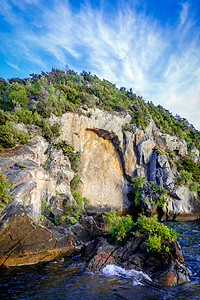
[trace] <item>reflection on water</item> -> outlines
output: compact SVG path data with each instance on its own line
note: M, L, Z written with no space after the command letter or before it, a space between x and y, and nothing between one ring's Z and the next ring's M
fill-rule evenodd
M142 285L133 285L133 278L130 274L126 275L123 271L117 275L99 274L90 274L84 272L84 266L79 257L72 261L67 259L57 262L51 262L47 264L41 264L33 266L28 266L13 268L0 273L0 299L113 299L190 299L200 299L200 270L199 266L200 260L200 234L199 236L200 224L199 220L192 222L184 222L168 223L168 225L177 229L179 235L179 239L187 266L192 272L191 282L177 287L161 287L150 281L144 281Z

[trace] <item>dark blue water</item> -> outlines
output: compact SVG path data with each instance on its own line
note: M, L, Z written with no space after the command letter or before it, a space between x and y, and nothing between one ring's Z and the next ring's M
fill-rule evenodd
M47 264L40 264L33 266L16 267L5 271L1 271L0 278L0 299L153 299L200 299L200 221L186 222L167 223L172 227L176 228L179 235L178 241L181 245L187 267L191 270L192 274L191 278L191 282L175 287L162 287L155 285L151 282L145 283L142 285L134 285L134 279L129 276L106 276L102 274L90 274L84 272L84 266L79 257L72 260L67 259L57 262L51 262Z

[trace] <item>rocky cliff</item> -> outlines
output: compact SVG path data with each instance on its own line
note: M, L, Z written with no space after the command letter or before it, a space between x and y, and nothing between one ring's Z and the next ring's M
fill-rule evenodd
M152 120L144 131L134 126L127 128L131 118L129 114L103 111L97 108L95 109L82 109L82 114L68 112L59 117L52 115L49 121L52 125L58 122L61 126L61 135L58 140L64 140L69 142L74 146L76 151L81 151L82 159L79 172L82 182L79 189L83 197L88 199L86 210L100 211L113 210L122 211L130 207L135 200L128 195L131 189L130 179L137 176L145 177L147 181L167 190L166 201L163 206L163 218L169 219L186 220L199 218L200 212L200 203L196 191L191 191L187 185L177 185L177 178L179 174L175 165L171 161L169 153L173 155L173 162L188 155L187 144L184 140L180 141L177 137L161 133ZM63 155L62 149L57 149L45 141L42 136L38 135L26 145L8 149L0 153L0 168L12 184L11 192L14 198L22 198L31 217L38 221L41 215L41 204L42 198L54 208L63 209L62 202L58 195L67 195L69 203L74 203L70 190L70 182L74 175L68 157ZM154 199L148 192L144 184L140 202L153 212L152 203ZM192 150L194 162L199 162L199 153L197 149Z
M2 212L0 226L0 264L6 267L48 261L61 256L73 255L88 247L93 240L98 236L101 229L101 221L97 226L93 218L87 216L86 211L91 215L112 210L123 212L131 211L133 215L141 210L151 215L158 214L162 219L190 220L200 218L200 203L196 192L190 190L188 185L176 182L179 175L175 162L189 155L186 142L175 137L160 132L153 121L143 130L129 124L131 119L130 114L103 111L97 108L93 109L84 108L78 113L68 112L58 117L52 114L49 120L51 125L60 124L61 128L61 135L57 140L50 144L38 133L26 144L7 149L0 153L0 169L12 185L10 191L12 200ZM71 183L75 175L71 167L70 159L59 146L59 141L68 141L81 155L81 162L79 166L79 175L82 182L78 187L82 197L86 197L85 210L77 211L81 206L72 192ZM196 166L199 160L199 153L197 149L192 149L192 158ZM141 185L134 190L134 178L139 178ZM171 285L179 282L178 274ZM188 276L185 271L184 280L188 281ZM70 210L73 214L67 215ZM27 131L29 126L24 126ZM178 268L175 263L173 268ZM77 222L81 214L82 218ZM135 192L139 191L139 195Z
M176 185L176 179L179 174L175 165L171 163L169 153L173 154L175 161L188 155L187 144L184 140L180 141L177 137L161 133L152 120L144 131L133 126L127 130L125 129L131 118L128 114L122 113L105 112L97 109L82 110L83 115L79 115L72 113L67 113L60 117L52 116L50 121L53 125L56 121L61 124L62 133L60 138L68 141L74 145L76 149L81 151L83 160L80 173L83 183L81 192L83 196L88 198L89 202L87 208L95 210L124 210L130 206L132 199L128 198L127 194L130 189L129 184L130 178L138 176L145 177L147 181L152 182L169 192L166 197L167 201L163 208L165 214L165 218L169 219L186 220L199 218L200 212L200 203L197 196L197 193L193 192L185 185ZM193 159L197 162L199 159L199 153L197 149L193 149ZM153 201L150 197L148 205Z

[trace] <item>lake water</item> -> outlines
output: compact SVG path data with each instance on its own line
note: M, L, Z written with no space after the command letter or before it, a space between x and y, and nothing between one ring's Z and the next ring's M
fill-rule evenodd
M171 222L166 224L176 229L179 235L178 240L181 246L187 267L191 270L192 274L191 278L191 282L175 287L162 287L155 284L147 277L143 274L136 272L128 272L122 269L118 269L112 266L106 268L102 274L92 274L84 272L84 265L78 256L72 260L66 259L56 262L52 262L45 264L40 264L33 266L28 266L11 268L5 271L1 271L0 276L0 299L104 299L158 299L200 299L200 220L189 222Z

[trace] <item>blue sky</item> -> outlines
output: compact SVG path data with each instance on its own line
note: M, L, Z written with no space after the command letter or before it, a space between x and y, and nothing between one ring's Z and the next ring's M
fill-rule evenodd
M200 131L200 0L187 1L167 0L146 0L118 1L104 0L82 1L76 0L72 1L62 0L0 0L0 77L6 78L17 77L28 77L30 73L39 73L43 71L50 71L52 67L64 69L66 65L78 72L84 70L115 83L119 87L124 86L131 89L145 99L151 101L156 105L160 104L174 114L178 114L190 121Z

